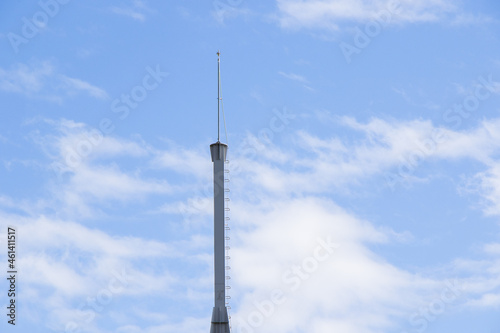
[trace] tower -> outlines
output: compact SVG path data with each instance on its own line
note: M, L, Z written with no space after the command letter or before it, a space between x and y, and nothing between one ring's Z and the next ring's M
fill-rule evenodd
M226 288L225 284L226 280L225 273L225 214L224 164L226 159L228 145L220 142L220 105L221 101L220 92L220 52L217 52L218 58L218 135L217 142L210 145L211 157L213 164L214 209L214 295L215 301L212 316L210 333L230 333L228 312L226 305Z

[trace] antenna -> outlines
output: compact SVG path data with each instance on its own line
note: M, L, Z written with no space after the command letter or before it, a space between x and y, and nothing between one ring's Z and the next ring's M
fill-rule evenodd
M217 142L220 142L220 103L221 99L220 94L220 51L219 49L217 53L218 57L218 98L217 96L218 104L218 119L217 123L218 127L218 138Z
M226 124L224 108L222 93L220 74L220 49L217 53L218 57L218 138L217 142L220 142L220 111L222 111L224 126L225 135L226 139L226 145L228 142L228 137Z

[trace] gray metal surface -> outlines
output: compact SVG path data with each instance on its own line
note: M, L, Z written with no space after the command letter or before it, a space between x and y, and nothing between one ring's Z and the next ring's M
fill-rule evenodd
M227 149L227 145L219 142L210 145L211 154L213 163L214 199L214 270L215 274L214 283L214 290L215 302L212 315L211 333L229 333L229 323L226 305L225 288L225 231L224 176L224 163L226 159Z

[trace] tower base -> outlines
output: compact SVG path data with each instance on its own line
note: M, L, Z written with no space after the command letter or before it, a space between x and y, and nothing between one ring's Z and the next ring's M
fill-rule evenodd
M210 333L230 333L229 323L227 309L226 307L214 307L213 310L212 316Z

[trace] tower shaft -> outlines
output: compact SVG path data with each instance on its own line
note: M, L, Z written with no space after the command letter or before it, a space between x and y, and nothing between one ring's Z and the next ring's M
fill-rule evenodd
M210 145L213 167L214 204L214 270L215 274L214 281L214 291L215 301L212 316L211 333L229 333L229 323L226 305L225 304L226 299L225 294L226 289L225 282L225 209L224 197L225 195L224 186L224 164L226 159L227 149L227 145L219 142Z

